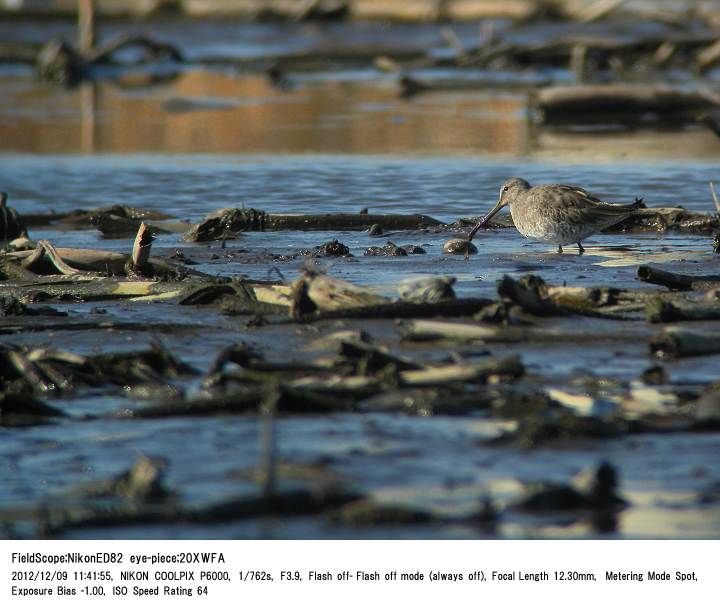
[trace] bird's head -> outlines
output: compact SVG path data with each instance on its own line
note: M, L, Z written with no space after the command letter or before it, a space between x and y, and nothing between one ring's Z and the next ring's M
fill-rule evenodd
M521 178L510 178L501 187L498 201L491 211L473 228L469 234L468 239L471 240L479 229L487 225L490 219L504 207L510 204L518 194L529 189L530 185L527 181Z

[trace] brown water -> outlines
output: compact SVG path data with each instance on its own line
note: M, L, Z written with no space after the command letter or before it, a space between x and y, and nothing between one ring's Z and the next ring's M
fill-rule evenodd
M11 152L56 153L260 154L292 153L535 156L545 158L676 158L713 158L720 154L720 139L707 129L687 128L666 132L601 133L573 132L544 129L530 123L526 91L485 90L465 92L430 92L408 100L401 98L396 80L383 74L371 81L368 74L347 75L346 79L334 80L329 74L309 80L296 78L290 90L278 90L262 75L241 76L215 71L189 70L167 83L153 86L102 81L68 91L41 84L26 76L0 76L0 150Z

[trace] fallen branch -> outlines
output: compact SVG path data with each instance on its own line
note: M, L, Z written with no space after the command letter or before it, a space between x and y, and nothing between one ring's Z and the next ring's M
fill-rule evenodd
M595 333L577 331L573 332L531 327L501 326L477 323L473 324L440 321L422 320L413 320L404 323L402 327L402 335L404 340L421 342L428 341L449 341L459 343L474 342L482 344L487 343L517 343L521 342L548 343L594 343L600 341L627 341L629 337L627 330L618 328L616 332L601 332Z
M542 122L546 124L558 124L603 118L613 118L623 120L646 121L651 116L656 121L661 120L685 118L695 123L697 112L718 107L718 100L702 91L692 92L666 86L659 86L612 84L593 84L591 85L572 85L547 87L537 91L534 101L542 115Z
M659 359L670 359L701 355L710 355L720 353L720 335L688 330L684 328L675 326L668 326L650 340L650 349L652 354Z
M498 293L500 297L518 306L528 313L542 317L550 317L576 315L616 319L625 319L616 312L603 309L605 305L617 303L622 290L607 288L561 288L549 286L539 277L532 275L526 275L517 280L506 275L498 283Z
M645 282L665 286L671 290L686 291L702 291L714 288L720 286L720 275L690 275L677 273L666 271L653 267L644 265L637 268L637 278Z
M297 230L308 231L354 231L367 230L375 224L379 224L384 230L413 230L442 225L440 221L425 215L415 214L404 215L400 214L318 214L296 215L277 215L254 209L225 209L213 214L187 232L183 237L184 241L199 242L229 238L240 232Z
M647 303L645 311L647 321L651 323L662 323L684 321L715 320L720 319L720 305L705 303L674 303L658 298L654 298Z
M23 267L32 272L39 274L46 274L77 275L81 273L81 270L65 262L51 243L44 240L38 242L37 246L22 263Z
M155 237L153 230L146 224L142 222L137 232L132 251L131 258L128 264L128 270L135 274L149 276L153 274L154 270L152 264L149 263L151 247Z
M368 306L356 307L334 311L321 311L300 317L297 321L310 322L331 319L408 319L424 317L463 317L472 316L493 301L489 299L477 298L466 298L464 299L451 299L435 303L393 302Z
M522 376L525 370L521 360L517 355L502 359L494 359L478 364L454 364L442 366L434 366L419 370L402 371L399 376L402 384L410 387L427 386L436 386L456 383L477 382L485 382L490 377L496 377L508 380L514 380Z

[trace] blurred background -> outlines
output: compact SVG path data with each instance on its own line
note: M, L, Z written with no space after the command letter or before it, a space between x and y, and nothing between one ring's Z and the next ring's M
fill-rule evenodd
M0 151L52 153L139 152L253 154L286 153L438 154L567 157L712 157L720 151L716 90L720 75L720 2L702 0L287 0L0 0Z

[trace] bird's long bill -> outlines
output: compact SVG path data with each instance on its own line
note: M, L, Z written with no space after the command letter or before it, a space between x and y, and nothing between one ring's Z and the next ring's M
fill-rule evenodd
M471 241L478 230L486 225L495 214L499 212L501 208L507 204L499 201L493 208L469 233L468 240Z

